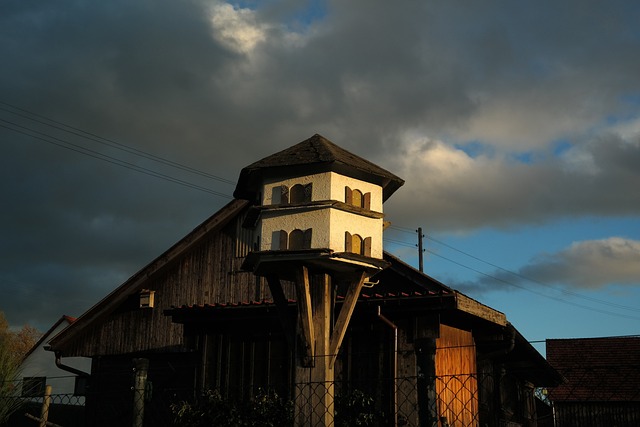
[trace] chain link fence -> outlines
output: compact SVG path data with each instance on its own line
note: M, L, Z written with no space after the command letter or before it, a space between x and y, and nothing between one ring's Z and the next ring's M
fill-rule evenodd
M47 396L38 397L0 396L0 405L4 408L8 408L11 413L4 425L15 427L31 427L43 425L50 427L62 426L63 427L81 427L86 425L85 400L84 396L77 396L70 394L51 394Z
M602 426L640 426L640 388L637 383L627 385L631 394L602 394L606 384L606 376L620 371L613 369L609 372L600 372L603 382L589 393L589 384L564 384L564 395L526 385L518 374L489 375L476 373L435 377L413 376L356 381L315 382L297 383L284 391L256 388L249 398L242 398L231 390L195 390L191 388L156 388L150 383L142 389L137 388L133 374L128 387L109 392L93 389L84 396L53 394L49 397L35 397L0 396L0 406L16 408L6 425L13 427L46 425L50 427L111 426L330 426L427 426L432 427L465 426L527 426L531 427ZM637 375L640 367L634 367Z

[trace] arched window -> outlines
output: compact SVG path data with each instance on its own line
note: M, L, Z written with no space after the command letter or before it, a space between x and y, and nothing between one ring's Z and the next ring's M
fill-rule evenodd
M354 234L353 236L352 234L351 244L352 242L351 249L348 251L350 252L358 254L362 254L362 242L363 244L362 238L358 234Z
M287 250L288 248L288 241L289 237L287 232L284 230L280 230L280 231L276 233L278 240L278 244L277 249L280 250Z
M363 207L363 195L361 191L356 189L354 189L352 193L352 202L353 206L362 207Z
M288 249L291 250L310 249L311 245L312 229L310 228L306 230L295 229L289 234L288 243Z
M311 202L312 198L312 184L311 183L304 185L300 184L296 184L290 188L289 199L290 203L300 203Z
M345 234L345 252L355 253L360 255L371 256L371 237L367 237L363 239L360 235L356 234L352 234L347 231Z
M371 192L363 193L357 189L352 190L349 186L345 186L345 203L354 206L370 210Z

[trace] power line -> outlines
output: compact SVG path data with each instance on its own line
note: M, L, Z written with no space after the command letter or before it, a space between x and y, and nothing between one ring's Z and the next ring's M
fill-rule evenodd
M415 244L410 244L406 242L398 240L385 237L383 240L386 242L394 244L400 246L402 246L410 248L415 249Z
M584 295L571 291L562 289L558 289L551 285L523 275L517 272L504 268L463 251L428 235L425 235L426 238L450 249L476 260L491 266L501 271L505 272L521 279L527 281L543 286L563 294L572 296L613 307L631 311L640 312L640 308L627 306L613 303Z
M465 265L449 258L443 256L433 251L426 249L427 252L460 266L497 281L538 295L547 298L570 305L588 310L619 317L640 321L640 317L631 316L604 310L569 301L548 295L528 288L483 272L474 268Z
M575 292L557 288L547 283L525 276L520 273L504 268L466 252L456 248L425 233L425 238L475 260L486 264L501 271L505 272L525 281L528 281L545 287L561 294L583 299L592 302L616 308L634 312L640 312L640 308L627 306L620 304L614 303L591 297ZM407 228L396 226L389 227L406 233L414 234L416 232ZM426 251L447 260L450 260L430 250ZM463 267L468 268L464 264ZM528 288L522 288L528 290Z
M540 292L497 277L474 268L449 258L441 255L434 251L428 249L424 249L426 252L469 270L481 275L516 288L533 293L552 300L585 309L601 313L625 318L635 320L640 320L640 317L631 316L600 309L569 301ZM406 242L394 239L385 238L384 241L401 246L415 248L415 246ZM587 298L595 302L608 303L606 302L591 298ZM620 306L635 311L637 311L633 308L624 306ZM574 296L580 297L580 294L575 294ZM614 306L618 306L617 304L613 304Z
M0 101L0 103L27 114L18 113L5 108L0 108L0 110L10 113L58 130L65 132L114 148L166 165L185 171L192 173L230 185L235 185L235 182L197 169L147 152L118 142L61 122L43 116L5 102Z
M46 126L56 129L132 154L166 165L228 184L235 184L233 181L204 172L186 165L181 164L100 136L29 111L0 100L0 103L27 114L18 113L5 108L0 108L1 110ZM230 195L219 192L122 160L21 125L4 119L0 120L11 126L1 125L0 127L82 154L141 173L221 197L232 199ZM528 281L541 285L560 293L616 308L637 312L639 313L640 309L613 303L590 297L570 291L560 290L548 284L527 277L521 274L504 268L456 248L429 235L423 235L429 240L519 278ZM482 275L515 287L549 298L579 307L606 314L613 315L639 320L640 318L610 312L552 297L483 272L443 256L431 250L422 249L427 252ZM386 242L406 247L415 248L416 244L410 244L400 240L385 238ZM415 234L415 230L400 226L393 225L389 228L406 233Z
M232 196L219 192L179 179L116 158L78 145L44 133L30 129L4 119L0 119L0 121L19 128L17 129L0 124L0 127L37 139L62 148L82 154L116 165L141 173L204 192L221 197L232 199ZM28 133L33 132L34 134Z

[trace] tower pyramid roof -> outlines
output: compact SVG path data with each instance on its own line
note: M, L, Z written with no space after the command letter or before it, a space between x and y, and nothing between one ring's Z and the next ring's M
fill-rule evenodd
M383 201L404 184L403 180L390 172L342 148L320 135L316 134L310 138L279 152L266 157L242 169L233 197L244 199L254 199L263 179L267 177L298 176L331 171L365 181L374 183L383 187Z

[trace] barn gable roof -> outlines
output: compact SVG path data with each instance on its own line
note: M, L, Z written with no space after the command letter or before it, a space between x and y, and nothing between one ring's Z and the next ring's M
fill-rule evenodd
M202 223L170 248L147 265L83 314L75 321L49 341L49 350L58 351L80 334L84 330L107 316L118 308L130 295L143 289L149 278L165 268L196 244L207 236L223 227L236 217L249 203L244 200L233 200Z

